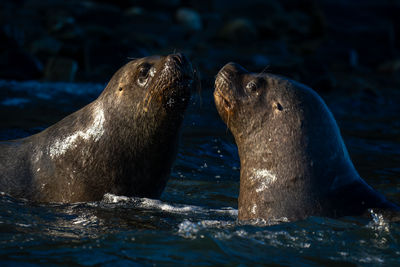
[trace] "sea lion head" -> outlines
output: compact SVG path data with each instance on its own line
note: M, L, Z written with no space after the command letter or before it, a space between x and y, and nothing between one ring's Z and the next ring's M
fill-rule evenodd
M164 56L152 56L133 60L129 62L115 73L104 91L103 96L108 109L111 110L116 109L117 116L114 118L120 118L126 116L128 120L146 118L147 123L150 118L159 122L166 120L173 122L175 117L179 122L183 117L184 112L190 99L191 92L196 82L195 71L188 59L181 53Z
M262 218L267 219L284 217L299 219L311 214L319 214L324 197L335 187L352 180L336 179L334 177L356 176L354 168L350 160L339 131L337 124L325 103L313 90L304 85L286 78L268 73L251 73L236 63L229 63L221 69L216 77L214 96L217 109L222 119L230 129L238 146L241 168L239 207L239 219Z
M335 136L339 134L337 125L331 113L321 98L313 90L302 84L284 77L268 73L252 73L235 63L228 63L216 75L214 96L217 109L222 119L227 125L235 137L237 141L251 139L253 143L272 142L271 138L280 139L307 137L307 142L311 140L315 132L319 133L319 138Z

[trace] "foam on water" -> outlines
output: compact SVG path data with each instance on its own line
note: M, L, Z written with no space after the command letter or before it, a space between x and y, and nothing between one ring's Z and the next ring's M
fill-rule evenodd
M181 236L185 238L194 239L198 237L202 238L205 236L201 235L198 235L199 231L205 229L209 228L220 229L226 229L231 228L237 225L237 221L233 221L211 220L204 220L197 222L193 222L187 219L185 219L178 225L178 229L177 233Z
M378 213L373 212L372 218L367 221L349 218L343 220L312 217L304 221L285 223L270 226L270 222L259 220L240 222L233 216L237 211L233 209L210 209L199 206L169 203L164 201L144 198L133 198L108 194L99 202L68 204L42 204L38 206L12 199L5 194L0 193L0 203L3 211L0 215L1 229L4 237L0 238L0 245L5 248L15 245L19 246L25 251L35 251L36 247L33 242L41 239L44 243L38 243L38 251L50 240L55 240L64 246L69 247L67 240L73 241L69 249L78 255L89 252L83 248L90 247L119 254L121 249L114 250L114 246L122 247L129 252L146 249L149 253L148 258L154 260L156 251L168 251L172 256L183 257L187 254L197 253L195 248L201 248L198 254L210 250L218 257L226 257L226 253L231 256L240 253L240 259L246 262L270 262L268 255L277 255L273 262L284 262L289 259L292 265L296 262L307 263L305 259L324 255L325 260L352 262L363 265L372 264L393 264L392 260L378 251L392 251L396 246L396 237L400 232L398 226L390 224ZM58 249L49 247L47 254L57 253ZM8 215L7 210L13 213L14 219ZM216 243L222 252L215 248Z
M372 221L366 226L372 229L373 229L381 231L389 232L389 223L385 220L383 215L375 212L373 211L375 210L371 209L369 211L372 218Z
M131 198L124 196L118 196L113 194L107 193L103 196L103 200L101 201L108 203L116 203L127 202L131 200Z
M160 200L155 199L143 198L120 196L115 195L108 193L103 196L103 202L108 203L112 203L116 204L121 203L132 203L136 208L147 209L159 210L165 212L181 214L203 214L214 213L236 217L238 212L236 209L229 207L218 209L210 209L198 206L191 205L177 204L173 204L164 202Z

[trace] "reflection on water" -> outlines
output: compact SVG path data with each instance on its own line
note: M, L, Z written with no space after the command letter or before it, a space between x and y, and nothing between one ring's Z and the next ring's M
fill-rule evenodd
M130 198L108 194L99 202L69 204L36 204L14 199L6 194L0 194L0 261L2 266L13 266L25 264L42 265L130 265L136 264L179 265L185 264L206 265L225 265L272 263L286 265L307 265L354 264L367 266L374 265L396 265L400 256L400 223L386 221L378 214L372 212L369 218L348 217L339 219L313 217L294 223L257 221L237 222L237 202L240 166L235 144L225 125L218 119L209 91L203 91L202 102L200 106L199 96L194 96L185 120L179 153L167 187L160 200ZM330 96L326 100L337 118L355 165L365 179L378 190L399 204L400 150L400 125L398 121L399 107L385 103L377 110L366 112L364 106L368 106L369 102L361 102L354 106L355 100ZM7 96L10 100L15 96L31 100L13 106L1 105L2 126L0 136L4 139L28 135L43 129L32 127L46 126L65 114L91 100L102 86L95 85L72 85L78 91L70 90L71 85L14 83L15 88L9 91ZM35 126L25 120L40 113L34 105L39 103L46 103L48 109L63 110L63 114L54 113L52 117L41 118ZM14 119L22 124L19 129L3 117L9 109L20 116ZM48 99L44 100L34 94L41 86L51 93ZM397 103L400 97L390 95L392 103ZM0 95L0 103L5 100Z

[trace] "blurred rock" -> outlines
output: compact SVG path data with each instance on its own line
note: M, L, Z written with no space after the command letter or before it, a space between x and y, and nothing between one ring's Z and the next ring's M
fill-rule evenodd
M43 79L43 68L40 62L46 63L46 79L70 80L76 71L76 80L104 82L122 65L130 59L155 54L164 54L181 51L190 56L203 74L202 79L206 88L212 87L215 73L228 61L236 61L255 71L260 71L269 66L268 71L297 79L325 92L340 86L343 78L337 73L344 73L350 76L365 73L390 85L399 81L400 29L400 4L392 0L337 1L332 0L251 0L244 2L240 0L158 0L152 1L140 0L1 0L0 7L0 79ZM57 67L60 58L69 60L68 64L63 62L61 67ZM55 69L62 74L50 74ZM80 70L74 71L77 64Z
M144 9L140 7L134 6L132 7L128 8L130 9L125 10L125 15L132 16L143 15L144 13Z
M230 17L245 17L251 19L264 19L274 14L280 14L283 10L280 1L274 0L249 0L245 3L240 0L213 0L213 10L220 13Z
M91 39L98 40L108 40L112 39L113 35L113 31L110 28L95 24L90 24L83 27L83 28L85 35Z
M81 1L84 6L79 12L73 12L72 15L75 18L76 22L75 24L80 26L87 25L96 25L101 27L114 28L119 26L121 20L123 9L120 8L112 3L101 3L90 1Z
M0 32L0 47L5 48L8 46L16 46L20 47L24 44L25 40L25 35L23 30L16 26L11 24L6 24L1 27Z
M304 40L300 40L296 43L291 43L291 50L296 52L297 53L302 56L308 56L313 54L319 49L323 42L323 40L321 39L310 39L303 41Z
M37 58L26 51L23 47L25 41L24 32L14 25L10 24L7 24L0 27L0 78L15 80L22 80L37 79L42 76L43 66Z
M383 63L378 66L378 70L379 72L388 73L393 73L399 71L400 71L400 59L396 59L394 60L390 60Z
M257 31L253 24L250 20L242 18L238 18L240 19L235 19L230 21L226 23L220 31L219 34L219 38L224 40L238 42L249 42L255 40L257 37Z
M136 24L145 26L149 25L158 24L159 27L161 27L165 24L171 24L172 22L172 17L170 13L159 11L144 9L140 8L141 12L125 12L124 14L130 19L134 18L134 21L129 21L135 23L130 25L132 31L132 25L136 25ZM126 21L124 19L119 26L125 26ZM136 28L135 26L135 30L145 30L147 29Z
M311 28L312 22L309 16L306 14L302 12L296 11L294 11L287 14L286 19L287 26L287 30L289 34L295 34L303 36L310 36L311 34Z
M317 49L311 54L309 60L312 60L312 62L318 62L318 66L322 64L327 66L330 69L336 71L349 71L352 67L354 70L355 66L360 69L360 62L358 50L357 50L349 44L345 42L338 42L334 40L326 40L325 42L321 43ZM311 67L315 65L309 64L308 67ZM313 71L313 69L309 71Z
M204 0L200 1L196 0L184 0L184 6L188 6L202 13L205 12L215 11L214 10L214 2L217 0Z
M349 52L349 65L354 68L358 67L359 63L358 57L359 58L357 51L353 49L352 48Z
M50 58L46 65L45 71L44 78L47 81L61 81L72 82L75 80L75 76L78 68L78 65L76 61L68 58L54 57L55 58Z
M59 40L63 41L64 40L81 40L84 35L84 33L80 27L76 23L76 21L74 17L68 16L59 16L55 15L47 18L47 27L49 33L53 36Z
M179 8L176 13L176 20L186 28L193 31L198 31L202 29L202 21L200 16L195 10L187 8Z
M38 79L42 77L43 67L39 60L30 54L23 50L17 47L13 47L1 53L0 54L0 78L4 79L17 80L29 80Z
M158 5L166 7L176 7L180 5L181 1L179 0L154 0L152 1L154 5Z
M174 8L178 7L181 3L181 1L179 0L154 0L150 1L146 0L140 0L135 2L143 6L146 6L154 8Z
M321 36L325 33L326 29L326 18L322 6L326 0L321 1L319 0L281 0L280 2L284 9L292 20L293 21L303 22L307 21L307 33L309 37Z
M310 39L316 37L316 32L315 28L317 27L311 17L306 14L302 12L296 11L286 12L282 11L282 12L266 17L262 20L257 23L260 33L260 38L268 40L272 38L273 39L301 40L305 40L310 41Z
M400 4L395 1L377 1L373 0L357 1L338 1L326 0L323 4L326 17L329 28L330 39L339 41L351 48L356 50L359 56L359 64L374 67L384 61L394 57L396 53L395 39L396 41L395 19L398 15L400 11Z
M55 39L49 36L33 41L31 45L31 52L36 55L50 55L52 56L57 55L61 48L62 44L62 43Z

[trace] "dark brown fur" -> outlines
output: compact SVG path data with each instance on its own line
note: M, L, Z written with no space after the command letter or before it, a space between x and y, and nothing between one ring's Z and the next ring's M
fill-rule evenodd
M214 96L218 112L233 134L238 147L241 165L239 205L239 219L244 220L260 218L268 220L278 220L284 218L291 220L302 219L312 215L334 217L348 215L360 215L370 208L400 210L397 206L391 203L365 183L353 166L335 120L322 99L311 89L297 82L278 76L264 73L258 74L250 73L237 64L231 63L221 69L216 78Z
M182 55L176 54L163 57L155 56L131 61L116 72L101 95L95 101L38 134L22 139L0 143L0 190L13 196L41 202L75 202L100 200L106 192L120 195L156 198L160 196L166 184L177 150L179 130L194 82L192 64Z

